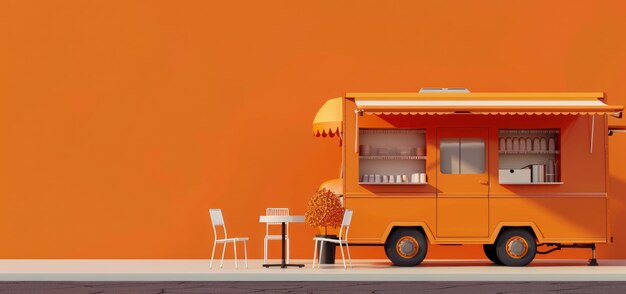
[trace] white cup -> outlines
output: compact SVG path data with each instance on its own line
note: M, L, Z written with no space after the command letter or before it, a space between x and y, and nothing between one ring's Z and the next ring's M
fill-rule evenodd
M427 183L427 180L426 173L420 173L419 176L419 182L422 183Z
M412 174L411 175L411 183L419 183L419 178L420 180L419 173L414 173Z

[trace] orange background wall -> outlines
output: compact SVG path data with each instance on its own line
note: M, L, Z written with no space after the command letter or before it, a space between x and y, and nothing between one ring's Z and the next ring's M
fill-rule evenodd
M322 181L336 176L339 171L340 154L337 141L311 137L310 124L316 112L326 99L351 91L415 91L424 86L463 86L475 91L605 91L611 104L626 104L626 7L616 1L429 1L309 1L166 1L0 1L0 239L0 258L209 258L211 241L208 207L222 207L231 234L250 236L249 251L251 258L261 258L264 228L257 220L266 207L290 207L293 213L301 214L309 197ZM626 188L626 155L619 152L626 149L626 136L611 137L611 218L615 243L600 248L600 258L626 258ZM313 229L301 224L292 226L293 257L311 258ZM433 247L427 258L484 258L479 246ZM382 248L353 248L354 258L383 257ZM588 257L587 250L572 250L547 257Z

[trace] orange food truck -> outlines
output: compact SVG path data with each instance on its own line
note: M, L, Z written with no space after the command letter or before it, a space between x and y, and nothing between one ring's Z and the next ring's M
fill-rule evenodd
M610 241L607 215L608 149L608 116L621 117L623 106L608 105L603 93L473 93L463 88L426 88L417 93L352 93L327 101L318 112L313 123L314 136L340 137L343 152L340 178L321 184L341 196L344 205L354 211L349 240L350 245L383 245L388 258L397 266L414 266L420 264L426 256L429 243L435 245L483 244L485 255L494 263L512 266L523 266L531 262L537 254L544 254L563 248L591 248L590 265L596 265L595 244Z

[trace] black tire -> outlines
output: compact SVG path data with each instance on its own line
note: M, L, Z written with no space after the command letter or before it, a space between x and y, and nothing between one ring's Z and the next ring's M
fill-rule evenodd
M385 245L386 256L391 260L394 265L401 266L415 266L421 263L424 259L428 250L428 246L425 235L420 230L413 228L401 228L394 231L389 237Z
M484 244L483 246L484 252L487 258L494 263L500 265L502 265L502 262L498 259L496 251L496 247L495 244Z
M503 265L510 266L524 266L530 263L534 258L536 254L536 242L533 235L526 229L518 228L511 228L502 232L496 241L496 252L497 258Z

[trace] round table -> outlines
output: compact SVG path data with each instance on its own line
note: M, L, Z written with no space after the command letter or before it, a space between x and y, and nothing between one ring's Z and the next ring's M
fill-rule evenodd
M259 222L264 223L281 223L282 233L282 262L279 264L263 264L263 267L280 266L281 268L285 268L291 266L304 267L304 264L287 264L285 258L285 231L286 223L304 223L304 216L300 215L290 215L288 216L260 216Z

